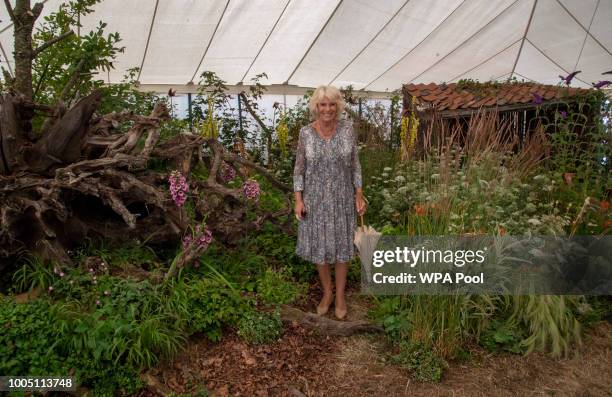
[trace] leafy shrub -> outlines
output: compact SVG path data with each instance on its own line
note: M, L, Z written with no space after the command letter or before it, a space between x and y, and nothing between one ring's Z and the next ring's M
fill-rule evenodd
M441 380L442 375L444 368L448 366L447 362L435 353L432 349L421 343L410 343L406 341L402 341L399 346L399 353L392 356L391 361L396 364L411 371L411 374L416 380L426 382L437 382Z
M76 259L80 261L89 256L95 256L99 257L112 268L126 269L131 266L149 266L153 264L157 264L159 260L157 255L153 249L145 245L140 245L135 242L130 242L118 245L106 246L103 242L99 244L95 244L89 240L82 247L75 252Z
M283 331L283 327L279 312L278 310L272 313L266 313L254 311L250 311L245 314L239 322L238 335L244 339L248 344L262 344L274 342L280 338Z
M66 374L66 368L61 359L54 354L53 347L57 339L58 334L49 315L50 304L40 300L25 304L18 304L7 298L0 298L0 344L0 372L4 375L57 375Z
M95 396L108 396L132 394L141 387L137 369L129 364L115 365L114 361L97 357L93 361L90 349L65 349L65 345L71 342L67 325L62 316L66 313L65 306L61 304L53 304L41 299L20 305L9 299L0 299L0 326L4 330L0 334L0 373L7 375L65 375L73 372L78 383L91 388ZM99 349L108 348L103 340L90 339L89 344L96 344ZM82 327L74 330L75 333L86 334L88 330Z
M186 304L190 313L189 324L190 331L195 332L203 332L210 340L215 341L220 340L223 327L227 325L234 326L239 322L242 313L249 309L249 303L245 300L235 291L231 289L220 280L209 278L194 281L188 284L184 285L186 296Z
M525 331L515 324L497 319L494 319L484 331L479 341L481 345L490 351L494 351L503 350L518 354L526 352L522 342L525 338Z
M291 281L285 268L278 271L268 268L256 283L258 296L262 298L266 302L272 304L285 304L293 302L300 296L304 295L308 287L306 284L301 283L299 284Z
M47 289L51 284L53 282L54 276L53 270L54 264L48 261L43 260L39 256L33 255L24 258L22 264L13 275L13 288L15 292L22 292L36 288Z

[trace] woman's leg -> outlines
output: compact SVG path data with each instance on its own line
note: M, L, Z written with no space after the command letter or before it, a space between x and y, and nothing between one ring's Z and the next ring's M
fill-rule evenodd
M321 284L323 291L323 296L321 301L317 309L317 314L325 314L327 311L332 301L333 295L330 265L324 264L317 264L317 267Z
M338 262L335 266L335 274L336 294L335 307L337 316L342 318L346 315L347 307L345 299L345 292L346 282L348 270L348 262Z

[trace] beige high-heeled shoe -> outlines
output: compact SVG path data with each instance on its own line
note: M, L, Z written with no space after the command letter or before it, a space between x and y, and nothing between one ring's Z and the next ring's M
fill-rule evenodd
M317 307L317 315L321 316L326 314L327 313L329 308L334 300L334 296L332 295L330 302L327 306L323 306L323 307L319 305Z
M338 320L344 320L347 314L347 309L342 309L335 308L335 315Z

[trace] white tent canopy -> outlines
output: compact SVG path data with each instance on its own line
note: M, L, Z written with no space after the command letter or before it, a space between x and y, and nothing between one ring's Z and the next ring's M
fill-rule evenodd
M593 82L612 78L601 73L612 69L612 0L315 0L102 0L93 13L83 18L81 33L88 32L101 20L108 22L107 33L119 31L126 49L114 63L115 69L101 77L110 83L121 81L128 68L141 67L139 79L142 87L160 91L173 87L182 92L193 92L202 71L214 71L230 85L248 84L255 75L265 72L269 78L261 83L272 85L276 93L297 93L301 88L329 84L340 86L352 85L355 89L376 92L391 92L405 83L455 82L460 79L503 80L513 77L548 84L558 84L559 76L581 69L571 85L586 88ZM14 72L12 26L6 10L2 5L0 15L0 56L4 67ZM62 0L46 0L43 16L56 9Z

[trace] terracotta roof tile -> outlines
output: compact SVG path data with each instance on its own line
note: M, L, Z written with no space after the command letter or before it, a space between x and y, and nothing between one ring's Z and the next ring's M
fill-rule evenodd
M483 106L495 106L530 103L535 101L536 94L542 97L544 102L556 99L568 98L586 93L589 89L563 87L531 83L494 84L490 83L474 83L463 85L455 83L438 85L434 83L421 84L407 84L403 86L404 93L416 97L422 106L431 105L438 110L453 109L476 109Z

